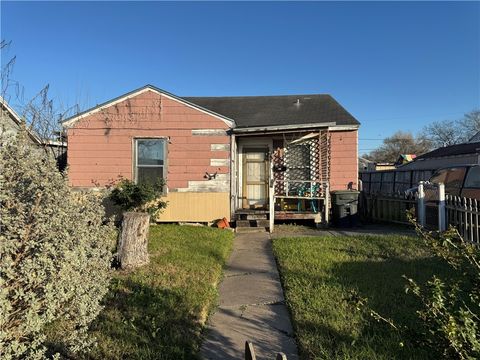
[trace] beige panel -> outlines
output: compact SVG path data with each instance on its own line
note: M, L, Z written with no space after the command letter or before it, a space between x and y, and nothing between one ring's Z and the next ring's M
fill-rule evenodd
M211 151L229 151L230 149L230 144L211 144Z
M227 131L219 129L193 129L191 132L193 136L228 136Z
M229 159L211 159L210 162L210 166L229 166Z
M158 217L157 221L168 222L208 222L225 217L230 221L230 198L228 192L222 193L215 192L209 193L181 192L173 192L168 194L165 198L168 203L167 208Z

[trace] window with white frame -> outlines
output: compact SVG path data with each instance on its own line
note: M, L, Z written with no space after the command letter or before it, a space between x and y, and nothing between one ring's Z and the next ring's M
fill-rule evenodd
M143 139L135 139L135 180L137 184L146 183L153 183L161 179L166 179L166 139L158 138L145 138Z

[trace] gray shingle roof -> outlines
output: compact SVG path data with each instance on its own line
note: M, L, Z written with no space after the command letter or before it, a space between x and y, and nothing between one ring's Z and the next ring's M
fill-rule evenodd
M470 143L475 142L480 142L480 131L476 133L469 141Z
M234 120L238 128L243 128L265 126L300 125L309 124L330 123L334 122L338 125L359 125L360 123L335 100L332 96L325 94L315 94L311 95L255 96L227 97L181 97L192 103Z
M241 128L288 126L318 124L357 126L361 124L331 96L327 94L295 95L265 96L210 97L180 97L151 85L147 85L127 93L67 118L62 122L64 126L69 126L83 115L109 105L109 104L146 89L155 91L189 103L193 106L228 120L233 120L237 128Z
M454 145L438 148L434 150L424 154L416 158L415 161L422 159L443 157L470 154L480 153L480 142L472 142L470 143L466 143Z

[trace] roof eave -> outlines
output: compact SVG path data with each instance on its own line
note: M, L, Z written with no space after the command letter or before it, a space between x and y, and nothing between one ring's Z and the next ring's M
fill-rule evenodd
M281 125L260 126L256 127L239 127L233 128L233 133L247 133L264 132L284 130L300 129L319 128L326 128L336 126L336 122L331 122L329 123L319 123L303 124Z
M61 122L63 128L68 128L74 125L77 121L94 113L105 107L113 105L122 101L126 99L137 95L145 91L151 90L160 94L171 98L201 111L209 114L219 118L226 123L231 127L235 126L235 121L223 115L217 113L198 105L152 85L146 85L142 87L119 96L113 99L107 101L89 109L80 113L70 117Z

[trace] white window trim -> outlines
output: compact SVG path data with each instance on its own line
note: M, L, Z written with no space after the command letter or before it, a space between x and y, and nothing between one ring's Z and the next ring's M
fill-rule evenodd
M168 146L169 138L167 137L141 136L143 137L133 137L132 140L133 155L132 168L132 178L137 185L138 181L138 172L137 170L139 166L138 163L138 140L163 140L164 144L164 154L163 165L142 165L139 167L163 167L163 178L165 182L165 186L164 193L168 192L167 182L168 166Z

